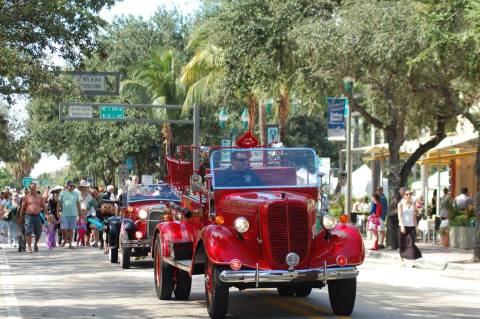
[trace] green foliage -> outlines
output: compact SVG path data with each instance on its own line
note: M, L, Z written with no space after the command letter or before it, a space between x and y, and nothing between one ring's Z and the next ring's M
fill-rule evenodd
M159 159L151 159L151 147L160 145L163 141L160 127L134 124L102 122L59 122L58 117L58 103L65 101L85 102L92 99L81 96L73 83L64 77L53 86L37 93L29 105L29 119L27 123L28 130L34 138L36 147L48 153L59 155L63 153L67 154L74 170L68 177L91 176L108 184L113 183L115 168L129 156L134 156L137 163L134 174L156 174L159 169ZM178 30L187 30L181 25L182 21L175 12L158 11L150 21L146 22L140 19L128 18L117 19L114 23L99 40L106 49L103 54L97 54L85 60L84 65L87 70L115 71L120 70L124 72L127 79L132 80L132 74L147 63L155 48L160 48L164 45L169 45L174 41L178 41L176 47L183 48L187 40L178 37ZM153 103L151 91L141 89L129 92L114 99L108 98L95 98L99 102L103 101L125 103ZM154 118L158 116L152 109L133 110L128 109L126 117L139 118ZM171 72L168 79L174 83L186 58L180 58L178 65L159 60L160 66L175 65L177 73ZM147 68L152 80L156 80L156 75ZM151 82L153 87L161 82ZM155 98L165 95L159 93ZM166 70L162 69L156 71L163 72ZM175 34L169 35L170 30ZM165 73L157 76L164 77Z
M46 59L49 54L57 54L73 63L78 63L80 57L79 53L90 54L97 48L97 40L96 35L99 27L106 24L98 15L102 8L112 6L116 0L99 0L87 1L63 0L61 1L1 1L0 6L0 65L0 93L9 98L11 93L17 93L32 89L36 87L47 79L46 71L51 62Z
M327 134L327 127L326 120L323 116L319 117L310 116L305 114L300 114L290 117L287 128L288 134L286 142L286 145L291 146L305 146L314 148L320 157L330 157L333 162L338 160L338 150L336 145L328 141L325 137Z
M8 186L10 187L15 186L13 177L8 171L5 167L1 167L3 168L0 168L0 188L3 189Z

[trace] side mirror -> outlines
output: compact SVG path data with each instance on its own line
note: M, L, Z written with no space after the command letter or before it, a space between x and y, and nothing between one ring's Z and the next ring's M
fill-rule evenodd
M198 174L195 173L191 175L190 179L190 183L191 191L194 192L204 192L206 191L205 187L202 182L202 177Z

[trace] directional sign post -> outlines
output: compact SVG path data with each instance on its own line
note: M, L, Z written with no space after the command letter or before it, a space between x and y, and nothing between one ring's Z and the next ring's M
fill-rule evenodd
M84 95L91 96L107 96L105 95L115 96L119 95L119 91L121 72L94 72L72 71L54 71L54 73L71 75L75 79L78 84L80 89Z
M33 178L31 177L24 177L22 180L22 187L24 188L28 188L33 180Z
M68 108L68 118L75 119L89 119L93 118L92 108L91 106L73 105L69 105Z
M105 75L97 74L87 74L81 75L75 75L75 79L79 85L81 90L83 91L90 92L88 91L95 92L99 91L101 92L105 91L105 87L106 77Z
M105 119L124 119L125 117L125 111L124 107L120 106L100 106L100 118Z

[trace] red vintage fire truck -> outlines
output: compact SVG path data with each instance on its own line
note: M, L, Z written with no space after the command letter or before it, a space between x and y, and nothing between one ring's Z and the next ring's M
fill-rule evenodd
M180 220L159 223L156 227L152 245L152 254L154 258L154 277L156 292L159 299L170 299L173 295L180 300L189 298L192 275L203 274L208 312L211 318L223 318L228 310L230 286L240 290L258 288L276 288L280 296L308 296L313 288L328 286L330 303L334 313L338 315L349 315L353 311L356 294L357 267L364 261L364 246L358 230L344 219L338 220L334 216L322 213L320 225L316 223L320 198L317 170L317 156L311 148L221 148L209 150L209 166L204 177L193 171L191 162L180 159L167 158L170 183L182 191L180 204L170 203L169 207L174 212L183 216Z

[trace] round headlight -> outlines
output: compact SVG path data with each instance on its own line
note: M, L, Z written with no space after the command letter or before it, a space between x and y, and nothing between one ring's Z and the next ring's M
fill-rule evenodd
M329 230L333 229L336 225L337 224L337 220L334 216L330 215L325 215L323 218L322 223L323 227L328 230Z
M234 226L236 230L240 233L245 233L249 228L249 223L247 219L243 217L238 217L234 222Z
M141 209L139 212L139 218L144 220L147 219L148 215L148 214L145 210Z

